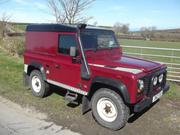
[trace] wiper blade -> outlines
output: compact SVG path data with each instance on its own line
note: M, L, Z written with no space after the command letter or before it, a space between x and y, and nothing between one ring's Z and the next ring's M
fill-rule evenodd
M95 53L98 49L99 47L97 44L96 47L94 49Z

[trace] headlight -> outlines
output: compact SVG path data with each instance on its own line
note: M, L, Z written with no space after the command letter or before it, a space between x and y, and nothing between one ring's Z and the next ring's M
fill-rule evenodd
M158 81L158 78L156 77L154 77L153 81L153 85L156 86Z
M164 76L162 73L159 77L159 81L158 79L159 83L162 83Z
M143 92L144 88L144 81L142 80L138 80L138 93L139 93Z

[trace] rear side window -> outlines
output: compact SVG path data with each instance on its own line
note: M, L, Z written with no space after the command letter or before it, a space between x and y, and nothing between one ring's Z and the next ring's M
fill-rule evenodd
M69 55L70 53L70 47L72 47L70 46L77 47L77 43L75 35L60 35L59 38L58 52L62 54L64 54Z

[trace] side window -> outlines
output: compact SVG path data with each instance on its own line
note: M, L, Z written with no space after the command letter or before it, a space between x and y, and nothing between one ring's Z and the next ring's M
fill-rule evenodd
M77 43L75 35L60 35L59 37L58 52L64 54L69 55L70 53L70 47L72 46L77 47Z

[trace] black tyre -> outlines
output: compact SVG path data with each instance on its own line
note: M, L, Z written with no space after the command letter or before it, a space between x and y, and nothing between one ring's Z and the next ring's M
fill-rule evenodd
M32 92L33 95L39 97L43 97L41 98L48 96L49 94L49 84L48 84L43 80L41 72L37 70L33 70L30 75L30 84L29 82Z
M129 109L124 103L120 95L112 90L105 88L101 88L93 95L92 100L92 109L93 115L96 121L101 125L112 130L118 130L125 126L129 117Z

